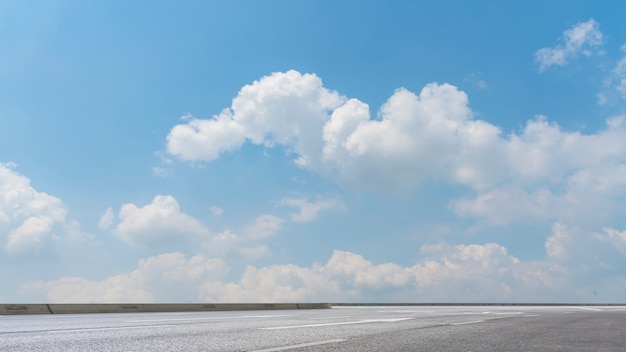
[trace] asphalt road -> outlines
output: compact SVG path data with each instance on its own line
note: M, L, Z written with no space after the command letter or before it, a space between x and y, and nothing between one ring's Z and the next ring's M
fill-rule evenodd
M39 352L58 351L244 351L266 352L283 351L510 351L626 351L626 307L583 307L500 307L496 306L460 307L338 307L328 310L161 313L5 316L0 316L0 351L35 351Z

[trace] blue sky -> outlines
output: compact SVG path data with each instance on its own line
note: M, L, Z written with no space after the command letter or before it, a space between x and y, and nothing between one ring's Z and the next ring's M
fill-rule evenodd
M626 289L626 52L625 5L620 2L562 1L543 2L303 1L245 1L127 2L41 1L35 4L0 0L0 275L0 302L199 302L307 301L354 302L622 302Z

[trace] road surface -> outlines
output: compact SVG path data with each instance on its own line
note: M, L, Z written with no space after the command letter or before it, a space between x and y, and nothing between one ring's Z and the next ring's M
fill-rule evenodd
M330 310L310 310L162 313L0 316L0 352L25 351L82 351L239 351L262 352L289 351L458 351L626 351L626 307L612 306L507 306L460 306L450 307L434 306L404 307L391 306L387 307L336 307Z

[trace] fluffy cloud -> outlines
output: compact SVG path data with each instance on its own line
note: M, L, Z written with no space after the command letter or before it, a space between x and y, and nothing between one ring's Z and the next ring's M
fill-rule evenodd
M81 278L64 278L54 281L29 283L22 288L28 293L43 292L47 299L56 302L188 302L192 301L215 302L296 302L317 301L350 302L377 301L404 302L487 302L502 301L511 302L620 300L626 290L624 285L615 285L611 278L621 277L621 272L615 265L622 257L598 258L584 249L609 244L623 254L626 234L613 229L605 229L605 235L588 234L557 223L553 228L553 233L546 243L546 258L541 261L522 261L510 254L506 248L496 243L457 245L443 243L421 246L423 258L410 267L388 262L377 264L357 254L336 249L327 262L304 267L291 264L262 267L248 266L238 279L227 280L228 268L224 261L199 255L187 259L182 253L169 253L140 260L136 270L99 281L92 281ZM596 292L602 292L603 296L595 297ZM569 254L577 255L576 261L572 258Z
M186 117L186 123L173 127L167 138L168 153L185 160L214 160L223 152L236 150L246 141L267 146L282 145L296 154L296 164L337 180L347 187L393 189L411 187L426 177L445 174L457 156L458 135L463 135L468 143L473 143L480 149L485 143L477 139L487 137L496 138L499 133L498 129L484 122L473 120L466 94L451 85L428 84L418 96L404 89L397 90L380 111L381 120L370 120L369 106L355 99L347 99L323 87L320 79L314 75L289 71L273 74L242 88L231 107L209 120Z
M257 242L274 235L280 230L284 221L282 218L269 214L265 214L256 218L253 224L242 229L240 234L227 230L211 237L202 244L202 247L205 252L218 257L239 258L244 258L248 260L254 260L271 255L269 248L265 245Z
M182 253L176 252L155 256L140 260L137 269L127 274L118 275L99 281L93 281L78 277L66 277L53 281L38 281L23 286L23 290L30 293L39 292L45 292L46 301L56 303L103 303L132 302L138 303L161 302L197 302L199 298L197 288L200 283L207 280L216 280L225 275L229 269L223 261L218 259L212 259L197 255L187 259Z
M599 23L593 19L579 23L563 32L563 37L558 45L553 48L542 48L535 53L535 60L540 65L539 70L543 71L553 65L563 66L566 65L568 60L576 57L580 54L587 56L592 55L602 43L604 37L599 29Z
M337 199L322 199L312 202L304 198L285 198L279 201L279 205L291 207L298 209L298 212L290 214L293 222L307 222L316 219L319 213L324 210L338 209L342 209L343 205Z
M458 215L486 217L491 223L504 224L516 221L553 219L578 223L590 222L596 225L601 222L610 220L623 209L620 201L626 193L625 173L626 169L626 130L623 125L624 117L616 117L607 120L607 128L595 134L585 135L578 132L565 132L557 125L540 117L529 122L519 134L514 133L498 143L503 158L491 160L491 169L501 177L492 176L492 182L471 182L478 193L474 199L462 199L451 202L451 207Z
M303 75L295 71L290 71L285 73L275 73L242 88L230 107L208 120L185 117L186 123L173 127L167 138L167 149L169 153L185 160L202 160L209 161L218 158L221 153L238 149L246 141L265 146L282 145L293 147L299 158L301 164L306 165L310 153L318 154L322 144L311 131L319 130L328 118L328 113L343 103L344 98L322 86L322 82L317 76L310 74Z
M12 256L24 256L41 255L55 250L56 244L62 241L77 242L93 239L92 235L81 232L78 222L66 220L67 210L60 199L46 193L38 191L31 186L29 179L13 170L15 163L0 164L0 240L4 241L3 246L6 253Z
M114 229L114 234L129 244L151 248L160 247L201 238L209 235L209 231L196 219L182 212L178 203L173 196L157 195L150 204L140 207L131 203L123 204L118 214L119 222ZM110 216L108 211L103 216L104 222L101 218L101 224L109 224Z
M186 160L213 160L225 151L240 147L244 140L268 146L282 145L295 154L297 164L337 182L349 190L375 190L383 192L398 192L413 188L428 179L465 185L476 192L475 198L454 200L450 206L458 215L484 217L494 223L503 224L523 220L544 220L567 221L573 219L589 220L596 227L599 220L610 220L620 209L626 185L623 176L626 165L626 130L623 116L609 118L605 129L587 135L577 131L565 131L557 124L542 116L529 120L521 130L505 134L496 126L485 121L474 119L466 94L450 84L427 84L418 95L404 89L397 90L381 108L376 119L371 118L368 105L356 99L347 99L323 87L320 79L313 75L291 71L284 73L275 73L243 88L227 111L208 121L206 129L193 129L194 124L203 122L189 117L187 123L174 127L168 137L168 152ZM595 20L579 25L566 32L567 47L581 48L598 40ZM326 204L288 198L282 204L299 208L300 212L292 214L293 221L309 220ZM242 138L225 149L220 138L213 142L211 135L220 134L225 127L245 131ZM176 145L189 137L177 131L192 129L198 134L189 149L177 149ZM602 215L595 223L588 209L600 209ZM213 124L222 124L219 129L213 129ZM219 121L228 118L228 123Z

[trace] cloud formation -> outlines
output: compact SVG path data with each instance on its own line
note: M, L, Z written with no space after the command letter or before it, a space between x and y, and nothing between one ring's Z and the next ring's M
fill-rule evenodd
M46 292L45 296L48 302L57 303L113 303L124 302L135 303L158 302L199 302L199 297L196 288L200 283L206 280L215 280L223 276L228 272L229 268L222 260L208 258L198 255L188 258L180 252L173 252L150 257L140 260L136 269L129 273L113 276L100 281L93 281L78 277L66 277L53 281L37 281L24 285L23 290L27 292Z
M317 76L290 71L285 73L275 73L243 88L229 109L210 120L189 118L187 123L174 127L168 137L168 151L182 159L212 161L226 150L233 151L245 141L268 146L280 145L295 154L295 164L327 177L350 190L373 190L381 192L398 192L412 189L427 179L467 186L476 193L476 197L453 200L449 206L460 216L485 217L492 223L505 224L522 220L587 220L592 221L590 209L602 210L597 222L609 220L615 215L626 190L623 174L626 169L626 130L623 115L607 119L605 129L587 134L576 131L565 131L557 124L540 115L529 121L519 130L505 135L497 126L485 121L475 119L466 94L450 84L429 83L417 95L405 89L398 89L381 108L376 119L371 118L368 105L356 99L347 99L325 88ZM292 215L293 221L304 221L314 217L324 204L292 199L281 202L301 209ZM591 21L575 27L566 33L570 47L578 47L592 38L596 23ZM230 128L247 132L224 148L224 139L233 133L222 131ZM194 130L193 144L186 144L190 137L181 130ZM194 124L207 125L202 129L193 129ZM212 140L213 134L220 134L222 139ZM184 144L189 148L181 149L175 146Z
M80 225L75 221L67 220L67 210L59 198L37 190L31 186L30 181L27 177L21 175L14 170L15 164L11 163L0 163L0 239L3 243L3 251L12 257L23 256L38 256L54 252L56 245L62 241L78 242L93 239L92 235L84 233L80 230Z
M535 53L535 60L539 65L539 71L542 72L551 66L555 65L562 66L566 65L570 59L575 58L580 54L588 56L598 52L598 47L603 43L603 37L602 33L599 29L599 23L593 19L579 23L563 32L563 36L560 42L556 47L550 48L542 48Z
M209 235L209 230L195 218L182 212L178 203L174 197L167 195L157 195L150 204L140 207L131 203L123 204L118 215L119 221L113 231L115 235L127 243L136 246L151 248L160 248L171 245L193 241L198 241ZM111 224L110 213L108 209L101 219L101 225Z
M188 116L183 117L186 123L173 127L167 138L167 152L186 160L200 160L209 161L217 159L222 153L238 149L246 141L265 146L281 145L293 147L300 158L302 164L306 164L307 155L320 149L321 143L311 131L319 130L328 117L328 113L343 103L344 98L322 86L321 80L313 74L301 74L295 70L264 77L250 85L244 86L233 100L232 105L211 119L199 119Z
M459 245L443 243L421 246L422 259L412 266L404 266L392 262L376 264L358 254L336 249L326 263L315 263L308 267L290 264L261 267L248 266L238 279L229 280L227 276L229 269L223 260L197 255L188 259L180 253L170 253L152 257L140 261L136 270L99 281L91 281L80 278L63 278L53 281L30 283L22 288L29 293L40 292L53 302L73 301L78 302L190 302L291 302L324 301L360 302L380 299L381 295L389 302L496 302L571 301L575 302L600 300L608 302L620 300L626 289L624 285L612 285L610 278L621 278L621 272L612 266L621 261L621 256L602 258L594 257L592 253L585 254L585 248L608 245L614 250L603 253L623 254L626 235L618 230L606 229L603 235L586 234L569 228L561 224L554 224L552 236L546 241L546 259L539 261L522 261L509 253L504 246L494 243ZM579 255L575 261L569 254ZM603 294L599 297L594 296L599 292Z

